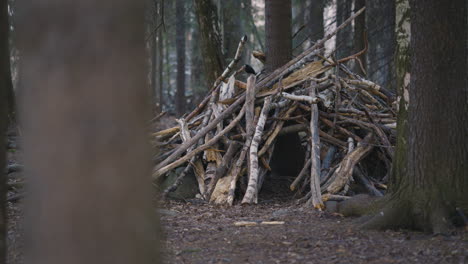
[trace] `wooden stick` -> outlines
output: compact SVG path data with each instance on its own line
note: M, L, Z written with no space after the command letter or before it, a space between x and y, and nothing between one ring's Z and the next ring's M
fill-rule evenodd
M258 153L259 158L260 157L263 156L274 141L283 127L285 121L279 121L272 133L265 142L263 147L262 148ZM298 105L294 105L287 110L284 116L284 117L288 117L296 110L297 106Z
M254 75L250 75L247 81L246 98L245 106L246 108L246 113L245 117L246 123L246 133L250 133L254 128L254 123L253 125L254 120L255 112L254 114L255 96L255 88L256 78Z
M327 191L331 194L335 194L339 192L345 185L348 181L352 175L353 170L356 164L362 160L371 150L372 150L373 146L369 144L371 143L373 138L373 134L369 133L358 145L355 150L345 156L341 162L338 168L335 170L334 175L335 180L328 186Z
M250 160L249 177L249 181L247 189L241 204L249 204L258 202L258 179L259 175L258 156L258 146L259 146L269 110L269 106L271 102L272 98L271 96L265 98L264 105L261 112L259 119L252 142L250 148Z
M237 108L245 99L245 97L241 97L224 111L216 118L211 122L204 127L190 140L184 143L180 146L168 157L163 161L156 167L154 168L153 173L153 178L156 179L162 175L156 172L175 160L191 146L195 144L200 139L206 135L210 131L216 127L219 122L223 121L225 117L234 112ZM245 112L245 109L241 110L242 114ZM231 130L234 127L230 127Z
M241 39L241 41L240 41L234 58L226 68L222 74L215 82L214 87L218 86L221 82L223 82L234 69L235 65L240 61L241 55L245 44L247 40L247 36L245 34Z
M203 122L202 128L192 140L186 142L182 145L171 155L159 164L154 170L154 172L173 161L187 149L194 144L203 137L211 130L229 114L231 114L243 101L246 97L241 97L232 104L229 108L224 111L208 125L204 126L205 122ZM223 73L215 82L212 88L213 92L210 99L210 105L212 105L216 99L215 93L220 90L220 83L226 79L228 75L232 70L236 63L240 60L240 56L246 41L247 41L247 37L243 36L236 52L236 54L232 62L228 66ZM187 120L190 120L196 111L193 111L187 118ZM202 108L201 104L196 110ZM153 178L155 178L155 173L153 173ZM205 116L211 116L211 112L210 114Z
M320 98L316 97L307 96L303 95L296 95L283 92L279 94L285 98L290 100L303 102L307 102L310 104L317 104L320 100Z
M310 128L306 125L304 124L295 124L297 125L286 126L288 127L283 127L281 131L279 132L278 136L282 136L287 134L300 132L303 131L308 131L309 129Z
M348 130L340 126L325 118L321 117L320 116L320 120L326 125L330 127L334 127L338 131L347 136L351 137L358 142L362 141L362 138L352 133Z
M197 140L203 136L211 129L216 125L216 119L212 122L210 127L203 129L204 134L201 132L194 137L189 141L185 142L170 156L165 160L166 164L162 168L161 166L154 169L152 176L155 180L170 170L175 168L181 165L186 162L195 155L207 149L220 140L222 136L234 128L239 121L241 120L245 113L245 108L242 108L238 115L229 125L216 135L203 145L198 147L194 150L183 157L167 165L167 160L171 161L171 156L177 156L173 154L178 152L176 151L182 149L181 154L183 150L188 148L182 148L182 146L192 146L186 143L194 142L194 139ZM221 114L219 118L223 116L229 109L229 107L226 111Z
M229 168L234 155L238 149L239 145L237 142L229 142L229 146L227 151L226 153L223 157L223 159L220 165L216 170L214 176L208 186L204 196L205 200L209 201L218 181L226 172Z
M246 157L248 149L249 150L254 132L255 131L254 127L255 121L255 113L254 105L256 93L255 84L256 76L251 76L248 80L246 98L246 102L244 106L246 109L246 125L248 126L245 137L246 139L238 159L235 164L235 166L231 173L232 180L231 181L227 199L227 204L232 206L233 204L237 182L239 176L241 172L242 166ZM247 119L247 110L249 112L249 116Z
M307 59L309 57L314 54L317 49L321 47L339 31L345 27L349 24L358 16L364 12L365 8L364 7L358 11L352 16L345 21L333 31L327 35L322 39L316 42L316 44L311 47L300 54L283 66L277 69L269 75L258 84L258 90L262 89L270 86L277 81L283 76L287 74L301 66Z
M298 185L304 178L307 174L308 171L311 164L311 160L309 159L305 164L303 168L299 174L290 186L290 190L293 191L295 191Z
M320 143L318 123L318 108L316 104L311 104L311 118L310 122L311 144L311 174L310 178L311 196L311 202L314 208L320 210L324 209L324 205L322 200L320 186L321 165L320 156ZM315 86L316 83L312 81L310 85L310 97L316 97Z

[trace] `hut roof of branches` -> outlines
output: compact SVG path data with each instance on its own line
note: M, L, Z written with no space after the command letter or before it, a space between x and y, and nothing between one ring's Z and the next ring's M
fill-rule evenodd
M271 169L270 163L278 137L285 134L294 133L300 136L305 154L302 169L290 184L290 190L302 193L304 201L319 209L323 208L323 202L328 199L345 199L354 191L349 187L356 181L369 193L380 196L384 187L385 178L390 166L395 138L396 116L393 106L394 96L384 88L350 71L343 63L356 58L359 54L339 60L334 60L323 55L323 44L360 14L362 9L324 38L282 67L263 77L250 75L245 82L238 77L245 68L237 66L247 38L242 38L234 59L215 83L203 101L191 112L178 119L178 126L154 133L155 143L159 149L153 174L154 179L159 179L169 172L179 167L184 168L173 185L163 191L166 194L175 190L187 174L193 172L196 177L200 195L208 201L231 205L236 201L243 203L257 203L258 195L264 181L269 180L265 176ZM385 169L378 175L369 175L366 163L385 164ZM239 187L238 181L243 178L248 184L243 188ZM370 152L372 157L366 158Z

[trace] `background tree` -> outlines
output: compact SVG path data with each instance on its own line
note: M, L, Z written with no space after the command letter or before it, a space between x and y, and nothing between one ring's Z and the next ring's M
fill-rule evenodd
M336 55L338 59L346 57L352 54L353 46L353 30L352 26L347 26L338 32L336 38ZM340 25L347 19L351 16L352 8L352 2L354 1L348 0L336 0L336 17L337 25Z
M186 106L185 87L185 61L186 53L185 55L186 47L186 36L185 38L186 31L186 27L185 0L176 0L176 38L177 60L177 86L175 102L176 102L176 112L178 116L182 116L185 111Z
M368 31L368 36L369 48L367 54L367 77L371 80L387 88L392 91L395 91L395 85L393 58L394 58L395 46L395 0L373 0L371 1L366 1L366 20Z
M265 0L265 14L266 18L265 21L266 43L266 61L265 68L267 72L271 72L287 63L291 59L292 51L292 43L291 39L292 35L291 30L291 21L292 17L291 10L291 0Z
M306 19L308 28L308 32L310 37L309 39L314 43L318 40L322 39L324 35L324 9L325 5L324 0L309 0L308 8L308 12L306 14Z
M19 24L18 42L21 53L21 73L22 97L20 102L23 125L25 158L28 180L27 214L28 248L27 262L40 264L71 263L158 263L156 219L151 203L150 162L146 125L149 118L146 83L144 33L144 1L114 0L92 1L56 0L34 1L18 1L20 13L18 18Z
M157 99L158 99L156 108L160 111L162 111L164 107L164 94L163 75L163 71L164 67L163 63L164 53L163 54L164 49L163 30L159 29L156 36L156 42L155 44L157 49L155 53L156 55L156 61L155 66L156 70L155 73L156 75L154 79L155 83L154 87L156 91ZM158 1L158 9L157 13L161 23L163 23L162 3Z
M467 5L465 0L443 1L432 0L424 1L410 0L411 12L411 79L409 93L408 124L408 143L406 152L398 151L396 159L400 160L402 154L407 156L406 168L396 167L396 173L405 173L397 176L388 204L384 205L383 213L377 215L367 224L372 227L405 227L430 230L436 233L447 232L456 217L468 211L467 181L468 169L468 142L466 138L468 131L468 98L466 48L467 33L466 26Z
M366 43L367 39L366 32L366 16L365 12L359 16L355 20L354 26L353 41L353 54L355 54L363 50L364 50ZM360 56L361 65L357 62L353 64L353 71L358 74L363 76L366 74L362 70L366 71L366 52ZM354 0L354 13L363 8L366 4L366 0Z
M234 56L238 46L238 44L245 31L241 18L241 0L223 0L221 5L222 13L222 24L223 46L223 52L225 55L225 60L224 64L227 65L231 61Z
M163 86L162 81L163 59L163 55L162 53L163 49L162 32L165 26L162 19L163 17L162 10L162 2L157 0L150 0L148 4L150 8L149 16L150 26L149 34L151 51L151 88L153 96L153 100L154 110L158 112L162 111L163 103L162 93Z
M206 85L208 90L214 83L217 78L221 75L223 68L223 56L221 50L221 42L218 17L216 7L211 0L195 0L194 5L199 25L200 33L201 47L203 58L203 63L205 71Z
M408 150L407 146L408 142L408 117L409 95L409 90L411 71L411 56L410 51L411 31L410 10L409 0L396 0L396 26L395 30L396 38L396 54L395 59L397 91L398 114L397 135L397 153L393 160L393 174L391 178L392 183L390 187L398 186L406 174L407 156Z
M257 49L265 52L264 41L264 31L263 27L261 28L257 27L255 20L255 15L257 15L257 11L252 4L252 0L242 0L243 17L244 23L244 28L250 32L249 37L251 44L246 46L248 51L249 45L253 49ZM264 20L264 16L256 19L259 20ZM249 55L247 59L250 59L250 55ZM244 52L247 53L249 52Z

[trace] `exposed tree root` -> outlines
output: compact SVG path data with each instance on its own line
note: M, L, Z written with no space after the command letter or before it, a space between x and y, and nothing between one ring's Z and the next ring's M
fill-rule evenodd
M447 204L442 203L441 201L425 202L419 199L402 199L395 195L388 195L382 198L375 198L363 195L359 195L339 204L338 212L346 216L363 216L364 222L361 227L368 229L376 229L380 230L387 229L412 229L419 230L436 234L447 234L451 232L457 223L463 224L465 221L459 221L461 216L456 210Z

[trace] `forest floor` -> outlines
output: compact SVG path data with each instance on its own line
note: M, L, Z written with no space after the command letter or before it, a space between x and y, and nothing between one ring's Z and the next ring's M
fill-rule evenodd
M401 230L397 231L370 231L359 228L359 220L354 218L344 218L338 215L325 212L318 212L297 204L295 199L285 193L262 193L258 205L225 207L211 205L197 199L186 201L166 201L160 204L158 210L162 220L165 243L165 263L198 263L202 264L217 263L380 263L468 263L468 232L459 229L450 235L430 235L425 233ZM21 199L7 204L9 220L8 227L8 264L23 264L23 213ZM241 221L281 221L285 224L274 225L236 226L235 223ZM9 164L21 161L20 151L10 150L8 156ZM16 172L9 175L9 182L23 181L22 172ZM10 189L8 196L12 197L23 192L22 188L15 191Z
M231 208L215 206L199 203L166 202L160 212L166 236L166 253L167 263L366 263L468 263L468 234L460 230L449 236L438 235L434 236L425 233L401 230L397 231L370 231L359 228L358 219L344 218L330 213L313 211L290 200L268 200L253 206L235 206ZM239 221L284 221L282 225L237 226L233 224Z

